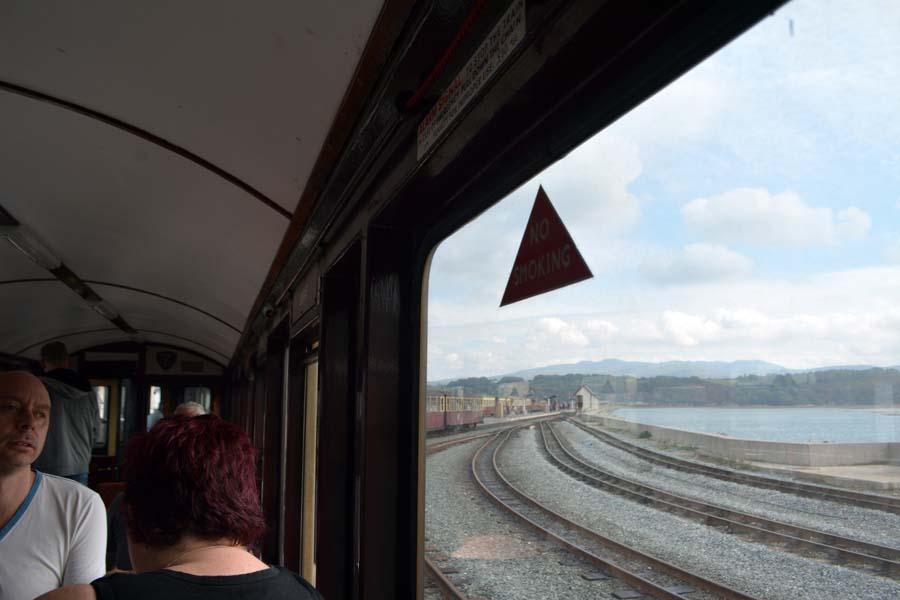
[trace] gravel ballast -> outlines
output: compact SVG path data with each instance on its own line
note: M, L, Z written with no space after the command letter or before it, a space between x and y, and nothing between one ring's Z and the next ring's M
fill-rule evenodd
M678 471L657 465L611 446L566 422L560 422L553 425L555 431L562 436L570 449L591 464L616 475L678 495L701 500L731 509L757 515L765 518L890 547L900 548L900 515L838 503L821 500L725 481L712 477Z
M567 476L548 463L539 449L537 428L532 428L513 435L500 461L500 468L512 483L538 500L584 526L667 561L760 598L792 600L819 600L837 598L844 600L883 600L900 598L900 582L851 569L818 562L742 540L737 537L597 490Z
M426 478L425 546L431 558L441 555L449 559L438 564L460 572L447 576L472 598L481 597L498 600L545 599L565 599L580 600L608 597L611 591L623 588L622 584L613 580L589 582L581 576L593 571L593 567L571 560L570 556L551 543L538 538L512 517L502 512L487 500L471 478L469 464L475 451L486 440L478 440L436 453L427 459Z

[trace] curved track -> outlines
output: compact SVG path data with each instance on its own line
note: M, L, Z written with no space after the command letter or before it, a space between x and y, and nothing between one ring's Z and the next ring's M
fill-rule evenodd
M432 443L426 443L426 457L458 445L464 444L479 439L496 435L498 430L502 432L508 429L521 426L521 424L508 424L499 423L488 426L492 431L456 436L451 439L442 441L438 438ZM443 572L438 564L425 555L424 561L427 574L435 585L440 589L445 599L466 600L467 596L455 586ZM529 419L522 419L530 422L540 422L546 418L555 418L556 414L549 417L536 417Z
M455 600L467 600L468 597L451 582L431 558L425 557L425 564L427 572L434 582L441 590L444 600L450 599Z
M692 585L706 592L689 596L697 600L701 597L718 598L733 600L752 600L753 597L651 556L580 526L534 500L513 486L500 472L497 466L497 456L512 431L500 432L486 442L476 453L472 460L471 469L476 483L491 500L523 521L530 527L567 550L636 589L653 597L667 600L686 599L688 590L679 591L679 586Z
M540 423L544 450L554 464L563 471L592 486L710 526L721 528L725 531L809 557L824 559L839 564L871 570L891 577L900 577L900 550L784 523L674 494L609 473L575 455L560 438L549 423Z
M766 489L770 489L820 500L825 500L900 514L900 498L889 497L811 484L780 480L707 465L662 454L628 443L614 436L596 429L574 419L567 419L568 422L580 428L589 434L617 448L646 460L673 469L693 473L697 473L724 480Z

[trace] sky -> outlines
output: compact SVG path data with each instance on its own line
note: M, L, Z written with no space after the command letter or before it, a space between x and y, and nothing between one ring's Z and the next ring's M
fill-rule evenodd
M851 3L803 0L790 3L550 167L444 241L435 252L429 278L428 321L428 380L499 375L530 367L590 360L767 360L793 369L852 364L900 365L900 110L900 4L894 0ZM502 308L498 307L539 185L543 186L593 273L595 278Z

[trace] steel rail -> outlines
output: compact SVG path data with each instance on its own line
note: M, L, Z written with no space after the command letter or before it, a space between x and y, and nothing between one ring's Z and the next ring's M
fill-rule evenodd
M895 498L805 483L785 481L702 464L696 462L673 457L639 447L573 419L566 419L571 423L597 438L620 449L655 463L680 471L698 473L725 480L821 500L825 500L900 514L900 498Z
M425 559L425 565L429 573L438 587L442 590L444 599L451 598L454 600L466 600L469 598L451 582L434 562L426 556Z
M654 571L693 585L726 600L753 600L753 597L654 557L588 529L566 518L533 499L510 483L498 469L497 456L513 430L498 433L479 448L472 459L471 466L473 477L484 494L498 506L514 515L532 529L578 557L607 572L636 589L653 597L665 600L685 599L686 597L639 575L576 544L547 529L502 498L501 493L509 494L531 508L541 516L537 518L546 518L559 524L569 532L582 536L614 552L648 565Z
M495 432L490 432L486 433L481 433L432 444L426 446L426 455L429 456L432 454L448 449L452 447L470 442L474 440L485 438L495 434Z
M557 418L557 414L553 414L548 416L535 416L518 419L512 423L494 423L484 426L481 432L455 438L451 440L443 441L437 441L431 444L426 444L426 456L433 454L452 447L458 445L493 435L498 431L502 431L512 427L521 427L524 421L530 424L550 419ZM486 427L491 430L485 432ZM441 439L439 438L430 438L433 439Z
M727 533L746 536L755 541L763 542L803 556L811 552L816 556L823 556L835 564L864 567L890 577L900 577L900 550L785 523L746 513L675 494L610 473L575 455L548 423L541 423L541 433L544 450L559 469L594 487L714 527L724 528Z

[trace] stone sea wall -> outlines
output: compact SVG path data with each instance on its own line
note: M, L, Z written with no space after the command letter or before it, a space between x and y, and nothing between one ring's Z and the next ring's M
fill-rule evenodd
M808 467L839 466L871 464L900 464L900 443L794 443L744 439L721 435L684 430L645 424L604 416L585 414L581 417L587 421L599 423L604 427L628 431L636 435L643 431L650 432L654 440L667 442L674 445L695 447L699 454L729 460L759 462Z

